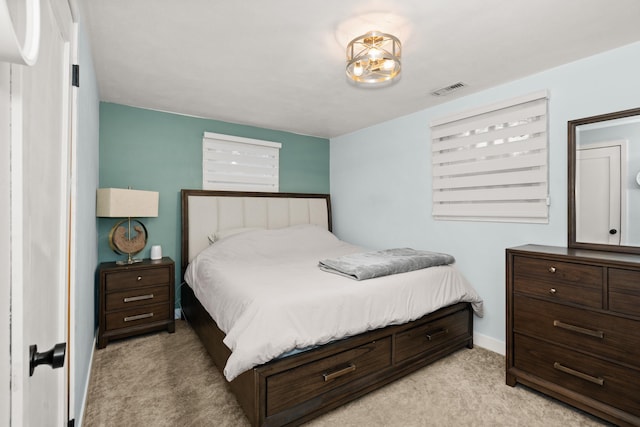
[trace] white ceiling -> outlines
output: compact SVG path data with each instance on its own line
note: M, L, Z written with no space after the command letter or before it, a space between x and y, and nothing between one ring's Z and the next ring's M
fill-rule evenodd
M110 102L328 138L344 134L594 54L640 40L640 0L634 0L321 0L80 0L89 33L101 100ZM377 89L362 89L349 84L345 76L345 49L347 41L369 30L391 31L403 42L402 77L395 85ZM469 86L444 97L433 97L429 92L460 81Z

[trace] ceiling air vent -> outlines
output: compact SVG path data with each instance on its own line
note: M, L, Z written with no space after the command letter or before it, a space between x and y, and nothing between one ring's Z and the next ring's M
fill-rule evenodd
M460 89L467 86L465 83L461 82L457 82L448 86L435 90L431 92L431 95L436 96L442 96L451 94L451 93Z

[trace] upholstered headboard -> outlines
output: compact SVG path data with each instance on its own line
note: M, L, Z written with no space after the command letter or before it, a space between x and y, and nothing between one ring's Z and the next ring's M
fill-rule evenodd
M209 245L208 236L218 231L237 228L254 227L273 229L302 224L312 224L319 225L331 230L331 215L330 196L326 194L275 193L192 190L182 189L181 194L182 218L181 266L183 275L189 262L201 251Z

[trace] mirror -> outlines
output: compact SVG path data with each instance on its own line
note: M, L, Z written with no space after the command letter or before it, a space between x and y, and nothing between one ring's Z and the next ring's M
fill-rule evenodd
M568 184L569 231L568 246L574 248L592 249L640 254L640 108L574 120L568 122Z

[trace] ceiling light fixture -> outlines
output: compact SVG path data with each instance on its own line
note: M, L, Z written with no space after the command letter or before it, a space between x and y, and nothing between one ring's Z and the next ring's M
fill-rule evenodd
M392 35L376 31L371 31L354 39L348 44L346 53L347 59L346 74L354 83L364 86L379 86L390 83L399 77L401 69L401 43L398 38Z

